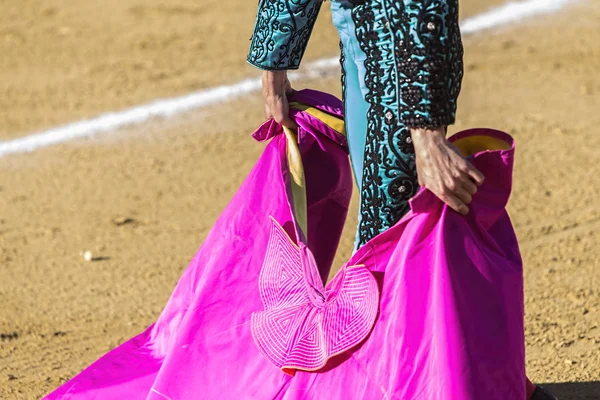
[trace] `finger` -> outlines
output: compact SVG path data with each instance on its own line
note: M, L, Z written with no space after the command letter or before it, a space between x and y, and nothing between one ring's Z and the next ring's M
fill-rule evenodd
M273 116L276 122L281 123L288 117L288 111L289 111L286 99L279 98L274 100L270 102L270 109Z
M470 163L471 162L466 161L467 165L467 169L466 172L469 176L477 185L481 185L484 181L484 175Z
M469 211L469 210L466 204L456 196L454 194L448 193L441 197L441 200L445 203L451 208L457 212L463 215L466 215Z
M290 118L289 113L289 108L286 103L280 101L277 105L274 113L273 114L275 121L282 125L291 129L297 128L297 124Z
M462 178L462 185L465 190L471 195L473 195L477 193L477 185L475 185L468 175L464 174Z
M281 120L280 124L286 127L291 129L295 129L299 127L297 125L291 118L287 117Z
M454 191L454 195L460 199L465 205L470 204L472 200L472 196L471 195L467 190L463 188L460 188Z

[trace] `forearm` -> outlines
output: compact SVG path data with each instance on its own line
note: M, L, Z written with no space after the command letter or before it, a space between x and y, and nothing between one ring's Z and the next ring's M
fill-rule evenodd
M247 60L252 65L261 69L270 70L285 70L298 68L304 53L323 0L260 0L254 32L251 41L250 49Z

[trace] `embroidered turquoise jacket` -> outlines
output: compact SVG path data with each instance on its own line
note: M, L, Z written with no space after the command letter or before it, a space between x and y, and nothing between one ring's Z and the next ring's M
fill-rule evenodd
M357 47L366 53L368 62L390 62L395 66L400 104L404 109L402 122L411 127L438 127L452 124L455 118L457 97L460 91L463 72L462 56L463 51L458 22L458 0L332 0L344 4L344 9L350 9L356 30ZM247 60L252 65L265 70L291 70L299 67L321 6L322 0L259 0L257 18ZM384 77L368 77L364 79L383 79ZM390 35L393 46L389 49Z

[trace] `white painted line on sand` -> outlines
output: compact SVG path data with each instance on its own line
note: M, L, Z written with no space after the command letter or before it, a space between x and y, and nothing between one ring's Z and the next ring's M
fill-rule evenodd
M576 0L531 0L523 2L510 2L474 17L468 19L461 23L461 33L468 34L502 25L532 17L538 15L550 13L558 10L570 2L574 2Z
M97 117L57 127L52 129L11 140L0 142L0 157L10 154L28 152L43 147L79 138L86 137L143 122L155 117L169 117L189 110L196 109L245 95L261 89L261 82L259 78L243 80L233 85L226 85L203 90L179 97L159 100L117 112L106 113ZM526 18L555 11L573 0L531 0L523 2L511 2L474 17L464 20L461 24L461 30L463 34L469 34L517 21ZM295 80L320 76L333 68L339 67L339 60L335 58L328 58L306 64L303 72L294 72L290 74L290 78Z

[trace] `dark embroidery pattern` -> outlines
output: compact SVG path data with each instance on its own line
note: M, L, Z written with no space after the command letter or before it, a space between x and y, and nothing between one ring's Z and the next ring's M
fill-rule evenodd
M260 68L270 70L297 69L304 53L322 3L321 1L307 0L260 0L254 32L251 41L248 62L253 65Z
M437 127L453 123L462 74L462 48L457 19L458 7L457 0L429 0L406 2L398 0L383 0L367 1L353 0L352 18L356 27L356 35L361 49L367 56L364 64L366 72L365 82L368 92L365 99L369 104L366 144L365 148L360 210L361 219L358 232L358 246L362 245L375 236L393 225L409 211L408 201L418 190L414 153L409 127Z
M345 115L346 93L346 78L345 63L346 59L345 58L343 45L342 41L339 42L340 52L340 56L341 76L342 98L342 102L344 106L344 113Z
M398 47L396 56L399 61L399 79L403 84L401 99L401 119L408 126L429 128L449 125L454 122L457 100L461 84L463 72L462 61L463 51L458 22L458 0L429 0L427 1L411 1L405 9L406 17L410 30L406 30L402 44Z

